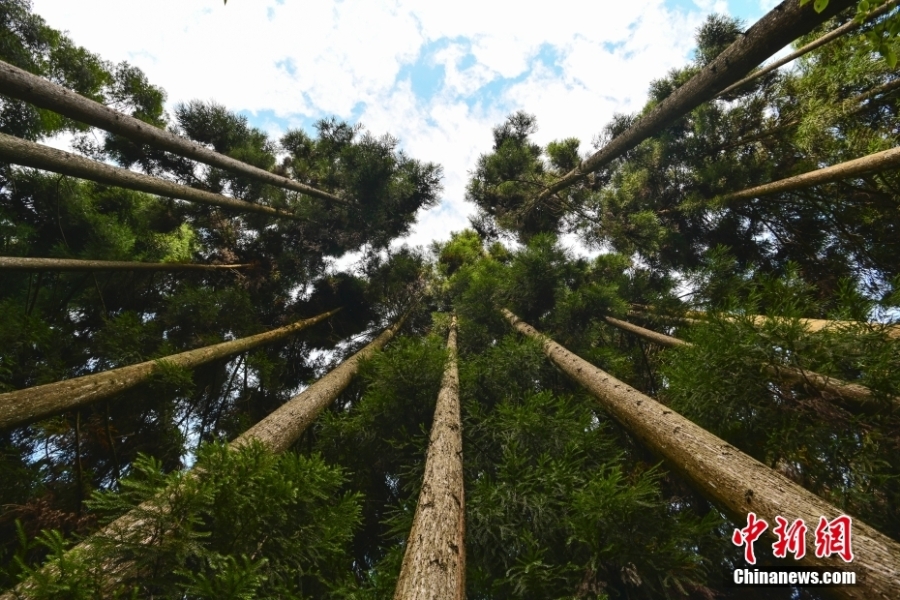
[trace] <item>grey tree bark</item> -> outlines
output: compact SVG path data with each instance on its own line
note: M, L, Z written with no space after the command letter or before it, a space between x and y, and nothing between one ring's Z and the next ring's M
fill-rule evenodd
M193 188L88 159L78 155L0 133L0 159L11 163L54 172L102 183L169 197L249 212L255 212L294 219L299 218L289 212Z
M818 523L820 515L832 519L842 514L840 510L656 401L616 379L541 334L504 308L502 313L517 331L540 342L548 358L565 373L592 393L606 410L649 449L666 460L669 465L684 475L705 496L723 508L740 522L745 520L749 511L773 525L778 515L791 520L802 517L806 523ZM801 562L811 566L845 569L850 568L858 573L858 585L832 588L837 597L870 600L895 598L900 588L900 545L858 519L853 519L852 531L855 560L849 566L837 557L819 558L809 551ZM765 533L771 534L771 526Z
M568 187L609 163L704 102L713 98L723 89L742 78L748 72L780 49L840 12L855 4L855 0L830 0L828 7L821 13L815 13L812 2L801 7L798 0L785 0L762 18L714 60L629 128L613 139L604 147L547 188L537 196L536 203L542 203L554 194Z
M394 600L463 600L465 590L465 517L459 384L457 364L457 318L452 316L447 345L449 355L436 405L425 465L423 481L412 526L394 596Z
M718 196L717 201L722 204L742 200L751 199L761 196L807 188L812 186L835 182L860 176L865 174L893 169L900 167L900 147L894 148L842 163L736 192Z
M874 401L874 395L871 389L862 385L848 382L811 371L791 367L768 365L764 365L765 371L776 378L792 383L806 383L828 394L827 398L831 400L842 399L851 401L853 409L871 410L875 408ZM606 322L620 329L627 331L653 343L668 347L689 347L693 345L689 342L653 331L612 317L603 317ZM890 406L895 409L900 408L900 400L892 396Z
M210 150L201 145L114 110L10 64L0 61L0 93L12 97L30 102L37 106L57 112L68 117L125 137L135 142L142 143L198 161L202 163L252 178L263 183L299 192L336 203L346 204L346 201L337 196L287 178L277 175Z
M31 423L40 419L107 398L138 385L152 376L163 362L186 368L191 368L284 338L330 317L341 309L336 309L310 318L301 320L289 325L263 333L184 352L159 359L53 383L0 394L0 430Z
M192 263L175 263L169 262L163 263L70 259L26 257L0 257L0 270L17 270L34 271L38 270L59 271L129 270L127 271L144 270L160 271L215 270L240 269L251 267L251 263L239 264L212 265Z

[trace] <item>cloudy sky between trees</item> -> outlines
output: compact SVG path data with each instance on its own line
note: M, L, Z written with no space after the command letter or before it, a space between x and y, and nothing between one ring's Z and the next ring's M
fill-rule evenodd
M112 62L127 61L141 68L152 82L168 92L167 108L193 99L213 100L247 116L250 123L277 137L289 128L312 130L317 119L332 116L362 124L376 136L388 132L400 138L401 147L414 158L440 163L445 169L443 202L421 217L406 242L424 245L465 227L473 206L464 202L465 184L479 154L491 151L491 128L520 108L537 116L539 128L535 141L541 144L566 137L580 137L582 154L591 150L591 139L616 112L632 112L644 105L648 83L692 59L694 30L711 11L741 17L749 27L777 2L773 0L652 0L648 2L561 0L532 5L482 0L436 2L429 0L349 0L326 2L291 0L233 0L225 7L221 0L151 0L122 2L118 0L33 0L33 9L53 27L68 32L72 40Z

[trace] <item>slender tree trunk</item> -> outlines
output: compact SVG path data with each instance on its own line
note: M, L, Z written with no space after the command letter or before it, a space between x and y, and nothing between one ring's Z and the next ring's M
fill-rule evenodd
M843 320L835 320L804 318L797 319L810 333L830 329L836 329L844 327L858 327L865 324L892 338L900 338L900 325L886 325L875 322L866 322ZM634 307L647 311L654 316L678 322L692 324L700 322L709 316L706 312L692 310L686 312L687 318L668 315L657 312L650 306L635 305ZM788 322L793 320L792 318L775 316L753 315L747 315L756 326L762 326L771 321L783 321ZM724 315L725 320L734 321L742 318L735 315ZM634 315L644 315L639 311L633 311Z
M253 264L236 264L214 265L187 263L116 261L23 257L22 257L0 257L0 270L16 270L35 271L40 270L63 271L127 270L155 270L170 271L239 269L251 267Z
M119 112L5 62L0 61L0 93L12 97L30 102L40 107L54 111L68 117L125 137L135 142L145 144L189 158L211 166L221 168L274 186L299 192L332 202L346 204L344 200L332 194L275 174L212 151L197 143L148 124L133 117Z
M54 172L102 183L145 192L158 195L248 212L254 212L294 219L299 218L289 212L182 185L92 160L78 155L0 133L0 159L11 163Z
M191 368L265 344L282 339L330 317L340 308L268 332L172 355L158 359L94 374L11 392L0 394L0 430L25 424L109 397L136 386L146 380L156 372L161 362L167 362L183 368Z
M858 177L865 174L895 169L900 166L900 147L894 148L842 163L736 192L719 196L716 200L722 204L735 201L751 199L766 195L786 192Z
M414 308L414 305L394 324L355 354L237 438L229 446L236 450L256 440L275 453L286 451L303 433L319 413L347 387L358 370L359 363L373 354L394 337ZM66 556L71 557L80 553L90 553L98 538L125 539L144 528L147 522L140 514L166 512L171 498L178 494L177 485L162 490L152 499L145 502L90 536L69 551ZM133 568L131 563L112 564L106 572L107 582L110 590L127 576ZM0 600L16 600L29 597L30 580L26 580L5 594L0 595ZM186 477L202 477L202 469L198 467L192 470ZM55 568L52 564L42 568L42 574L50 575ZM155 541L148 537L143 543L151 544Z
M541 342L545 353L554 364L593 394L604 408L637 438L693 483L700 492L727 511L739 522L744 522L751 511L771 525L766 533L771 534L776 515L792 520L802 517L807 524L818 523L821 516L832 519L842 514L840 510L663 405L609 375L541 334L504 308L502 313L517 331ZM900 544L855 518L852 524L852 541L855 559L849 566L836 557L819 558L809 551L800 562L812 566L845 569L850 568L858 573L858 585L831 588L837 597L869 600L896 598L900 568Z
M465 516L462 453L462 442L457 359L457 318L452 316L447 345L449 355L435 409L421 490L394 597L395 600L463 600L465 590Z
M806 383L830 395L854 402L854 408L862 408L867 410L873 408L874 394L868 387L819 374L815 372L791 367L764 365L766 372L777 378L790 383ZM618 328L636 335L651 342L668 347L690 347L694 345L678 338L655 332L633 324L610 317L603 317L606 322ZM893 396L890 400L892 408L900 408L900 401Z
M865 21L859 22L854 19L809 43L792 53L778 60L733 84L720 92L718 96L724 95L804 55L830 42L859 27L864 23L880 16L893 9L897 4L899 0L890 0L883 5L877 8L867 15Z
M257 439L272 451L278 453L287 450L326 407L349 385L359 368L359 363L379 350L396 335L415 306L414 304L399 320L362 349L330 372L256 424L232 442L232 447L237 448Z
M798 37L811 31L817 26L855 3L853 0L831 0L823 13L816 13L811 3L801 7L799 0L785 0L757 22L714 60L624 132L614 138L604 147L540 193L536 200L538 204L604 166L689 112L747 74L752 69Z

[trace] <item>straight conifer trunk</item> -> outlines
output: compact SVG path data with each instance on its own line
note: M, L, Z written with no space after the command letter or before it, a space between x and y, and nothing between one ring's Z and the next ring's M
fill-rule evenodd
M346 204L344 200L337 196L212 151L197 143L148 124L128 115L121 113L8 63L0 61L0 93L28 102L71 118L122 136L135 142L145 144L278 187L300 192L315 197L337 203Z
M853 178L866 174L900 168L900 147L894 148L842 163L736 192L719 196L717 201L723 204L734 201L752 199L761 196L791 191Z
M276 454L287 450L300 436L324 408L334 401L349 384L358 370L359 363L381 348L394 337L414 308L415 304L399 320L371 342L326 375L311 385L233 441L229 446L236 450L256 439ZM143 503L137 508L120 517L67 552L67 557L90 552L96 540L100 537L122 539L131 532L142 529L146 524L140 513L167 511L168 499L178 493L175 486L160 491L153 499ZM133 567L128 563L111 565L107 572L109 590L126 577ZM30 582L26 580L15 588L0 596L0 600L16 600L29 597ZM202 475L201 468L195 468L187 477L197 477ZM47 565L41 570L45 573L56 567ZM337 311L332 311L316 318L327 316ZM154 543L149 538L145 543Z
M820 374L816 372L789 367L782 367L770 365L765 365L766 372L781 380L793 383L807 383L820 390L841 398L852 401L856 404L855 408L871 409L874 395L868 387ZM668 347L687 347L694 346L690 342L649 330L631 323L610 317L603 317L606 322L620 329L627 331L653 343ZM891 405L896 408L900 408L900 403L897 398L891 398Z
M886 336L893 338L900 338L900 326L894 325L885 325L875 322L868 323L858 321L799 318L797 319L809 332L815 332L827 329L835 329L843 327L853 327L863 325L867 325L881 329ZM708 317L707 313L695 310L687 311L687 318L677 317L653 311L653 307L633 304L637 308L648 311L652 315L677 322L696 323L700 320ZM770 321L790 321L794 319L786 317L755 315L745 315L751 318L755 326L761 326ZM726 320L733 321L742 318L735 315L722 315ZM641 311L633 311L637 315L642 315Z
M859 27L863 24L885 14L897 5L898 0L890 0L883 5L871 11L866 17L865 21L859 22L854 19L809 43L792 53L768 65L756 72L731 85L718 94L718 96L724 95L808 53L842 36Z
M249 267L253 264L235 264L213 265L190 263L117 261L69 259L26 257L0 257L0 270L17 270L34 271L38 270L57 271L125 270L130 271L140 270L163 271L211 270L240 269Z
M711 99L722 90L741 79L751 70L782 48L833 16L855 4L855 0L831 0L823 13L816 13L811 2L801 7L799 0L785 0L764 16L715 59L625 131L614 138L605 146L539 194L535 202L540 204L553 195L598 170L701 104Z
M253 212L295 219L299 218L289 212L260 204L256 204L203 190L193 188L118 167L115 167L77 155L5 134L0 133L0 160L20 165L49 171L111 185L158 195L248 212Z
M538 332L505 308L502 313L517 331L540 342L548 358L564 372L591 392L608 412L638 439L692 482L703 495L722 507L740 523L745 523L750 511L770 524L765 534L771 535L778 515L792 521L801 517L813 531L821 516L831 520L842 514L840 510L663 405L604 372ZM870 600L895 599L900 587L900 544L855 518L852 524L852 545L856 560L849 564L836 557L818 558L809 550L800 562L812 566L856 571L859 585L829 588L837 597ZM807 549L816 547L808 541L814 534L807 532Z
M457 318L452 316L447 345L449 354L436 404L425 465L423 482L394 597L395 600L463 600L465 590L465 513L462 456L462 443L457 356Z
M273 452L279 453L288 449L324 409L333 402L342 391L349 385L359 368L359 363L381 349L395 336L415 307L415 303L391 326L371 342L330 372L284 404L233 441L231 447L238 448L254 440L258 440Z
M22 425L104 399L136 386L150 378L159 368L159 363L164 362L188 369L284 338L330 317L341 309L335 309L308 319L304 319L289 325L263 333L196 349L157 359L98 373L16 391L0 394L0 430Z

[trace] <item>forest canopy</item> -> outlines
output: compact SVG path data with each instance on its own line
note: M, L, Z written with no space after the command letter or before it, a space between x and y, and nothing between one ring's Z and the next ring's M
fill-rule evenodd
M766 536L755 544L758 566L821 566L858 571L860 586L825 590L846 598L898 590L890 569L900 566L900 335L898 124L898 12L891 3L793 2L783 12L806 11L795 49L854 22L851 31L798 58L791 69L736 74L613 157L611 149L684 97L761 32L733 18L712 14L697 31L694 61L649 84L647 105L634 114L617 114L592 140L590 153L575 136L537 144L538 118L519 109L493 128L492 149L477 159L464 192L475 208L469 227L425 248L396 245L421 213L441 200L443 168L403 152L401 139L331 117L273 138L215 100L187 100L166 111L167 94L134 65L108 62L47 25L26 0L0 0L0 487L0 598L409 598L427 592L442 598L755 598L729 582L731 570L747 565L743 546L732 541L754 510L775 528L774 511L790 520L809 514L806 562L779 556ZM815 516L853 518L856 563L816 555ZM63 134L73 138L71 155L87 161L83 177L29 165L22 149L53 165L46 143ZM84 115L118 111L121 129L90 123L45 107L77 93ZM109 182L126 171L170 185L171 195ZM821 588L767 588L765 597L818 599ZM357 250L362 256L355 270L337 271L331 260ZM149 127L160 143L128 133L128 123ZM192 157L173 151L180 140L199 148Z

